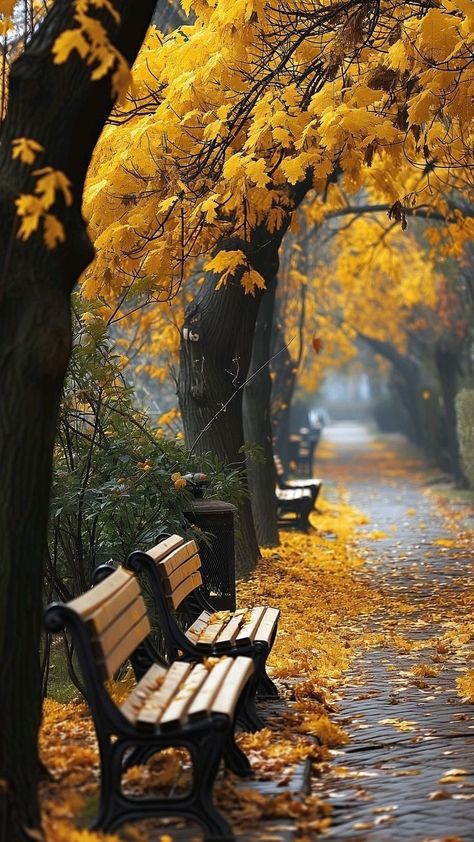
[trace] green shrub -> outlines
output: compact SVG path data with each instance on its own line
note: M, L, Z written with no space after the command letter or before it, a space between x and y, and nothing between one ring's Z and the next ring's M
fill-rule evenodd
M46 568L46 598L70 599L90 586L92 570L99 564L112 559L120 563L132 549L150 547L162 531L193 535L183 513L190 507L192 496L182 481L175 482L171 475L202 470L210 476L211 484L206 495L238 503L243 495L239 472L227 472L214 457L191 457L179 441L156 435L146 414L135 407L132 392L125 385L120 367L120 356L116 354L100 319L90 319L85 326L78 318L77 337L66 382L60 411L51 506L51 519Z
M460 390L456 398L457 425L460 450L465 474L469 482L471 488L474 488L474 389L465 389Z

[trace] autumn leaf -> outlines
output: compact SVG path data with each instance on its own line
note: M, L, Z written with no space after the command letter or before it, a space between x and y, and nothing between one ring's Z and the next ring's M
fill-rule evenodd
M12 159L18 159L23 163L30 165L34 163L37 153L43 151L43 146L33 139L21 137L23 138L17 138L12 141Z
M319 337L315 335L312 340L312 346L316 354L320 354L323 348L323 340Z
M67 176L62 172L48 166L43 168L33 171L33 175L37 176L37 182L35 188L35 193L39 195L43 208L48 210L55 201L57 192L62 193L65 204L69 206L72 204L73 198L71 190L71 183Z
M6 17L10 17L12 16L16 0L0 0L0 13Z
M90 50L90 46L79 28L65 30L57 37L53 47L54 64L61 64L67 61L72 51L76 50L81 58L84 59L88 56Z
M48 249L54 249L61 241L62 243L65 239L64 225L52 214L48 213L44 215L44 240Z

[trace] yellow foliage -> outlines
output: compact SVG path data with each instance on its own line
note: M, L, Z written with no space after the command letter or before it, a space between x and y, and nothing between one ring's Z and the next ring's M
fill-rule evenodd
M464 701L474 704L474 669L468 669L463 675L456 679L457 686L459 695L463 698Z

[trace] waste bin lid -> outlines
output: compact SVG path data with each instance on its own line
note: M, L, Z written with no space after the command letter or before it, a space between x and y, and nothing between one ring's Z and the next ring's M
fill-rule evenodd
M194 513L198 512L204 514L219 513L223 512L233 513L237 511L237 507L234 505L225 501L200 499L196 499L192 501L191 510Z

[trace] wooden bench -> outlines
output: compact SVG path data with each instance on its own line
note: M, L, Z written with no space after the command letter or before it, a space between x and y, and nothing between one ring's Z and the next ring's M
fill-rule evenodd
M207 601L202 579L201 562L197 545L194 541L186 541L178 535L172 535L161 541L147 552L135 551L128 557L125 567L136 573L145 573L150 583L156 605L158 620L164 636L169 660L202 660L209 656L224 655L236 658L242 655L251 657L255 666L255 672L245 691L242 704L238 712L238 720L245 729L255 731L265 726L255 705L256 696L278 696L278 691L266 672L266 662L276 636L279 610L272 607L259 606L248 610L244 608L235 611L215 613ZM183 605L195 619L184 631L177 620L176 613ZM99 572L107 566L102 565Z
M120 567L88 592L66 604L53 603L46 609L44 623L48 631L55 632L67 629L75 644L95 727L100 752L101 772L100 810L92 828L110 831L125 822L153 816L178 816L200 823L207 839L234 839L228 824L212 803L212 789L221 759L235 772L243 776L250 774L249 762L234 741L235 716L245 688L254 672L253 661L247 657L225 657L210 665L180 661L169 666L158 663L150 637L151 628L145 604L136 575ZM183 746L190 753L193 775L190 791L181 797L139 798L126 795L121 790L122 773L131 766L143 764L155 753L172 746ZM150 665L128 697L119 707L107 692L106 683L128 659L142 663L144 655L150 660Z
M295 488L308 490L311 492L313 509L314 507L316 510L316 503L322 487L322 479L314 477L307 479L301 479L289 480L285 479L285 472L283 464L279 456L275 454L273 458L274 458L275 469L277 478L277 485L280 490L290 490Z
M297 488L284 490L276 488L277 507L278 525L283 528L295 528L306 533L310 531L312 527L309 521L309 516L313 507L313 498L310 490ZM291 518L285 516L291 514Z

